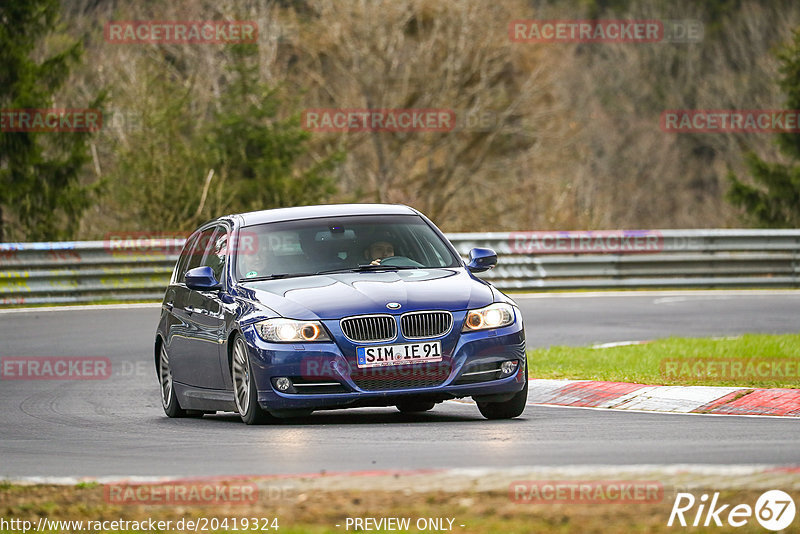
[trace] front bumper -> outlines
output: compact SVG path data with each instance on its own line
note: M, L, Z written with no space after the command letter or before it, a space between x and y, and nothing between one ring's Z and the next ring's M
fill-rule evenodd
M437 362L381 368L359 369L355 363L355 345L346 341L302 344L283 344L266 342L258 336L252 326L243 331L248 346L260 406L273 413L368 406L388 406L409 399L440 401L454 398L471 397L502 398L520 391L527 379L524 329L519 318L514 324L499 329L465 333L454 329L442 339L443 362ZM272 380L277 377L287 377L306 384L287 393L277 391ZM509 376L497 378L502 374L488 371L506 360L518 360L517 370ZM341 341L337 325L325 323L336 339ZM413 342L399 339L387 344ZM330 386L314 387L317 382Z

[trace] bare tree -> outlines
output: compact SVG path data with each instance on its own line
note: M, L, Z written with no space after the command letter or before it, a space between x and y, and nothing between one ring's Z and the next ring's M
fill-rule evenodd
M297 46L302 52L300 75L311 83L304 101L313 108L424 109L452 110L456 116L456 127L450 132L352 132L328 135L332 143L344 142L349 155L343 178L349 190L360 190L380 202L405 202L421 208L448 228L464 227L478 213L497 201L504 191L530 179L513 171L529 161L548 159L554 152L564 126L556 119L559 111L550 80L553 72L536 51L529 49L516 54L505 29L514 12L508 5L471 2L370 1L313 3L320 17L300 30ZM475 206L475 191L482 205Z

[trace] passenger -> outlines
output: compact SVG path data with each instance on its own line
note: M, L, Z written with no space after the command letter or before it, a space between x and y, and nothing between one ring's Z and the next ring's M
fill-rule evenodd
M268 274L270 253L265 246L257 246L255 250L251 250L244 253L239 253L239 260L240 264L239 269L244 278L251 278Z

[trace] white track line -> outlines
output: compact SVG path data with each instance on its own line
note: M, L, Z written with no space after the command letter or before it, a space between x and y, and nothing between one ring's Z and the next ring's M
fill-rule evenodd
M760 418L767 418L791 421L797 424L799 418L795 416L761 415L759 414L733 414L681 412L652 411L648 410L593 407L535 403L527 402L526 406L547 408L585 410L593 410L605 412L633 413L655 415L719 417ZM449 405L459 405L472 407L475 403L470 399L454 399L443 401ZM524 413L523 417L530 414Z
M569 292L517 293L511 294L512 299L586 298L611 297L629 297L633 296L648 297L680 297L703 296L791 296L800 297L800 290L762 290L758 289L724 290L715 290L641 290L619 291ZM44 306L40 307L0 309L0 314L15 313L72 311L101 310L148 308L157 308L161 304L156 302L144 303L89 305L76 305Z
M714 413L674 412L646 410L594 407L572 406L550 404L528 403L525 405L538 407L555 408L582 409L587 410L608 411L628 413L636 413L656 415L693 416L716 417L735 417L758 418L769 418L789 421L797 424L799 417L795 416L766 415L756 414L728 414Z
M793 296L800 297L800 290L787 289L783 290L768 290L752 289L730 290L715 290L647 290L611 291L563 292L519 293L510 293L509 295L513 300L522 299L576 298L621 297L629 297L633 296L648 297L726 296Z
M161 308L161 302L145 302L146 303L112 304L88 305L74 305L50 306L23 308L0 309L0 314L23 313L46 312L77 311L107 310L130 309L138 309Z
M619 465L600 464L575 466L537 466L479 467L434 469L429 473L421 473L415 470L387 470L385 474L378 472L339 472L322 475L318 473L230 475L186 476L141 475L135 476L13 476L0 479L16 484L74 485L83 482L96 482L102 484L127 484L183 482L188 484L229 480L237 480L279 484L302 482L309 486L323 486L330 482L350 480L355 489L371 480L385 478L392 484L402 484L405 478L417 484L422 480L438 481L442 488L451 487L457 480L478 481L488 478L498 478L503 486L507 487L509 480L526 477L540 480L594 478L601 477L607 479L638 477L643 478L658 476L665 484L678 483L682 485L707 483L706 477L719 477L720 487L748 487L756 481L758 486L769 485L772 479L783 477L795 484L800 474L795 471L796 465L760 464L645 464ZM470 483L464 490L474 489Z

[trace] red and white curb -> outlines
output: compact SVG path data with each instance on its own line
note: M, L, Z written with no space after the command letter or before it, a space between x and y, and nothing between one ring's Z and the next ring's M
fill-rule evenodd
M564 406L659 412L741 415L760 415L800 417L800 389L790 389L778 388L770 389L735 387L695 386L663 386L618 382L536 379L530 379L529 384L528 404Z
M21 484L74 485L79 483L94 482L107 485L118 484L205 484L228 485L235 483L256 483L261 489L280 488L294 491L296 496L313 491L361 490L366 491L391 490L405 493L438 491L449 492L461 492L508 491L510 483L521 480L604 481L656 481L664 486L665 490L688 490L712 487L716 490L753 490L781 488L795 491L800 490L800 467L775 465L718 465L696 464L656 465L639 464L626 466L513 466L498 468L486 467L413 470L381 470L329 473L304 473L276 475L230 475L199 477L133 476L80 477L25 477L7 478L6 482Z

